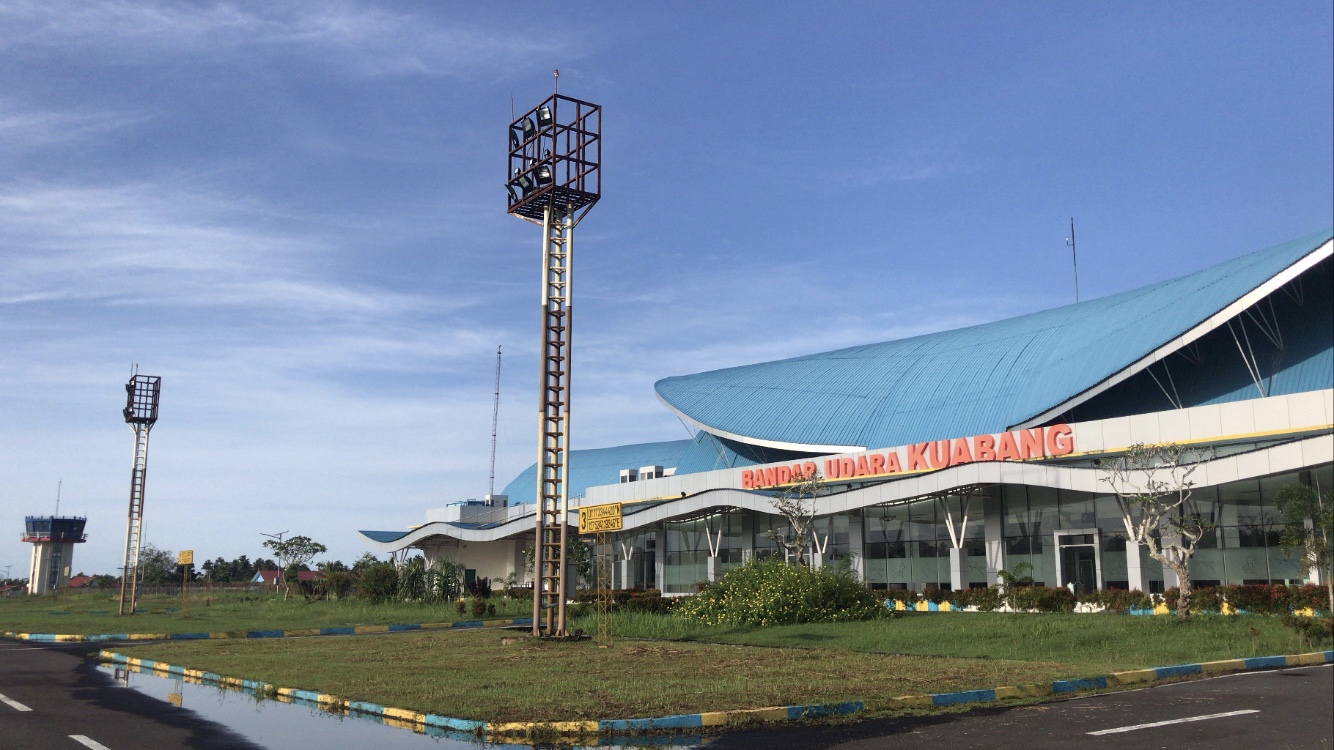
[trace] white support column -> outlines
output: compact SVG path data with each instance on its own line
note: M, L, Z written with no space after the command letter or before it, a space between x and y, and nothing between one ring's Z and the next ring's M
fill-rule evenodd
M952 546L949 551L949 560L951 591L959 591L965 588L963 564L964 559L963 550Z
M1128 585L1131 590L1137 590L1147 593L1148 585L1144 575L1143 562L1141 545L1127 541L1125 550L1126 554L1126 563L1128 579Z
M667 535L665 529L659 528L655 531L655 588L660 591L665 591L665 562L667 551Z
M632 562L635 549L633 545L633 536L628 544L625 540L617 540L622 553L621 568L621 587L624 589L633 589L635 584L632 574Z
M711 583L718 580L718 559L721 549L725 519L719 518L716 534L707 523L705 527L705 532L709 553L706 562L706 580Z
M861 581L865 581L864 546L864 523L863 516L859 512L849 516L849 552L854 555L853 566L857 579Z
M1005 567L1003 551L1003 531L1004 527L1003 504L1000 496L1001 488L997 488L984 499L984 532L987 572L987 582L989 586L996 586L999 582L998 572Z

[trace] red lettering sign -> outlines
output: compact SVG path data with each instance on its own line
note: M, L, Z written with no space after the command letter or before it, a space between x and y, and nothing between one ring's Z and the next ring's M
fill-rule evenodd
M887 455L887 460L886 471L889 473L897 473L902 471L897 451L890 451Z
M1068 425L1064 424L1058 424L1047 429L1047 451L1049 455L1054 456L1068 455L1074 451L1073 429Z
M921 443L908 446L908 470L912 471L920 469L923 470L929 468L925 456L926 449L932 444L929 443Z

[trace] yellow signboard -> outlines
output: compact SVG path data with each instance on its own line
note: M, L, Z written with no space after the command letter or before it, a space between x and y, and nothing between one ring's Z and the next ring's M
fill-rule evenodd
M193 550L183 550L178 555L178 565L193 565Z
M612 503L607 504L579 507L579 534L591 534L612 531L618 531L623 528L622 509L622 503Z

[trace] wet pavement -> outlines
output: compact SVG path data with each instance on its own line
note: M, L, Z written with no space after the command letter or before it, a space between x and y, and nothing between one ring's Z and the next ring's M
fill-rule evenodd
M374 748L378 750L411 750L415 748L434 748L438 750L477 750L481 747L527 749L535 747L529 744L483 743L467 735L429 727L415 729L394 725L374 716L334 713L301 701L286 702L251 693L192 682L160 673L117 665L101 664L95 668L118 687L194 712L205 721L225 727L236 736L257 746L285 750L325 750L329 748ZM649 746L670 750L700 747L703 740L697 737L640 738L605 738L599 746ZM539 745L543 748L570 746Z

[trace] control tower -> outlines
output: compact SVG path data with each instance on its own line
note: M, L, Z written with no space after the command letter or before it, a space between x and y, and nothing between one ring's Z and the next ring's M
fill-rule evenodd
M28 582L28 593L37 595L59 590L67 585L70 579L74 544L85 542L87 538L84 532L86 517L26 516L22 542L34 544Z

